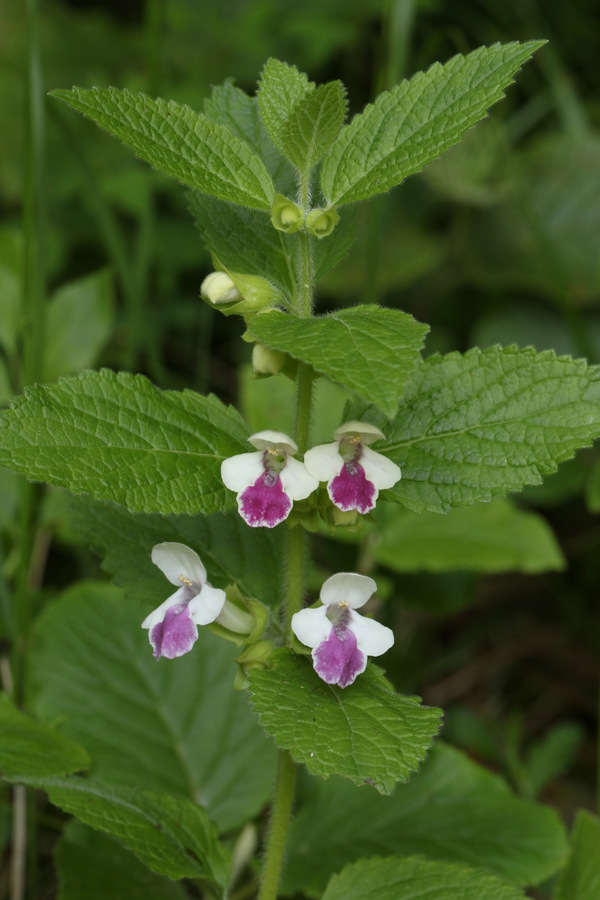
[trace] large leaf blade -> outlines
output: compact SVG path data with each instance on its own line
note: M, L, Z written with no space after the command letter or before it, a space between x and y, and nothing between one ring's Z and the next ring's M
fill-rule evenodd
M30 478L69 488L73 493L89 493L99 499L110 500L137 512L188 513L226 510L232 506L232 497L220 480L220 464L224 458L246 450L247 429L235 409L225 406L214 396L203 397L193 392L160 391L142 376L103 370L99 372L86 371L75 377L64 378L55 384L30 387L0 419L0 464Z
M438 63L382 94L343 129L323 161L321 172L322 192L331 206L355 202L386 191L418 171L459 141L463 134L485 115L487 109L501 98L516 72L544 42L530 41L522 44L516 42L479 48L467 56L457 55L443 66Z
M142 159L158 170L197 190L240 205L269 211L272 203L274 191L273 184L262 160L246 143L235 136L230 130L187 106L137 93L111 88L55 90L52 95L86 116L128 146Z

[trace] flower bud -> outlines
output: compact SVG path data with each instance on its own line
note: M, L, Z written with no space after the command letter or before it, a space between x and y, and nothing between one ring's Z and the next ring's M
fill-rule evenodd
M273 201L271 222L276 229L287 233L293 233L299 230L304 223L305 216L304 209L279 193L276 193Z
M202 296L214 305L233 302L241 300L242 296L233 281L225 272L219 271L213 271L203 280L200 291Z
M339 216L335 209L332 208L328 210L320 209L313 209L306 217L306 229L313 235L319 239L329 236L339 220Z
M268 347L261 343L256 343L253 348L252 357L252 364L254 373L260 375L276 375L280 373L287 359L287 355L280 351Z

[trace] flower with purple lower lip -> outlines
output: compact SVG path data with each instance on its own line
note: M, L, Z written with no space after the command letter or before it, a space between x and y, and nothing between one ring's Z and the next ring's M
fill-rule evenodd
M343 688L353 683L357 676L365 670L368 656L378 656L386 652L394 644L394 636L391 629L374 620L365 617L354 611L364 605L376 589L376 583L369 577L353 573L339 573L332 576L323 584L320 596L323 607L303 609L293 615L291 625L293 632L302 643L311 648L315 671L327 684L336 684Z
M369 423L350 421L339 427L334 433L335 442L314 447L305 454L305 465L310 474L322 481L326 481L328 493L332 503L342 511L356 510L363 515L374 508L380 490L391 488L401 479L401 469L385 456L370 449L367 445L385 437L379 429Z
M246 523L253 527L265 526L271 528L285 520L292 509L293 501L305 499L318 487L318 480L310 475L303 463L293 458L298 449L294 441L285 434L273 431L262 431L251 436L248 440L258 450L249 453L236 455L223 461L221 468L221 476L225 486L236 492L239 512Z
M171 583L178 586L178 590L146 617L141 626L149 630L149 640L157 660L162 656L172 659L190 651L198 636L197 626L211 624L222 614L226 601L225 591L212 587L207 581L207 573L198 555L186 545L174 542L165 542L153 546L151 558Z

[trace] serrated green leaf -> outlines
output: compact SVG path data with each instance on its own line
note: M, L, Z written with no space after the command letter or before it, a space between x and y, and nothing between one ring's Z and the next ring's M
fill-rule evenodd
M516 900L526 897L520 889L482 871L458 865L436 862L419 857L362 860L345 868L339 875L334 875L328 885L322 900L451 900Z
M95 363L99 353L108 340L112 329L114 300L112 275L108 270L101 270L60 287L50 299L47 312L43 366L44 380L53 381L63 375L72 374Z
M17 775L40 777L69 774L88 767L90 760L83 748L47 725L32 718L16 709L5 694L0 694L0 772L9 779Z
M575 825L571 839L571 854L566 868L561 875L554 900L596 900L600 894L600 819L584 810L580 810L577 815Z
M417 368L405 392L404 402L395 420L386 423L374 407L356 406L349 411L350 418L364 418L380 426L386 435L387 445L377 447L402 468L402 480L385 494L415 511L447 512L452 506L464 506L541 482L543 477L555 471L559 463L572 457L579 448L589 446L600 433L600 369L580 360L514 347L494 347L431 357Z
M55 384L32 387L14 401L13 408L0 415L0 464L35 481L42 481L124 505L133 512L188 513L226 510L232 506L232 494L224 488L220 476L220 464L224 458L248 450L245 442L248 432L238 413L211 395L204 397L187 390L181 393L156 389L145 377L103 370L99 372L86 371L76 377L64 378Z
M286 896L300 890L312 897L321 897L331 875L361 857L421 854L433 860L444 860L481 868L520 885L536 884L551 876L562 865L566 852L566 834L559 818L552 809L517 798L503 780L476 764L460 751L437 742L420 771L405 785L399 785L393 797L384 797L370 791L358 790L341 778L332 778L323 783L315 780L303 786L307 792L291 825L288 860L282 891Z
M372 553L375 560L393 570L401 572L426 571L439 572L461 570L492 572L516 571L532 573L565 568L565 560L555 537L545 519L534 513L519 508L505 500L497 499L489 503L450 511L446 517L427 512L419 516L398 506L385 505L378 520L378 527L373 536Z
M427 70L383 93L344 128L323 161L321 172L322 191L329 204L335 206L355 202L386 191L418 171L459 141L463 134L480 119L484 117L488 108L503 97L505 88L511 83L516 72L544 42L531 41L521 44L515 42L479 48L467 56L457 55L444 65L436 63Z
M247 526L236 510L224 516L217 514L207 517L143 515L130 513L122 507L91 502L86 498L73 498L74 515L78 532L86 543L99 551L103 559L103 568L113 575L114 582L124 589L128 597L148 603L148 597L160 596L165 587L164 575L150 560L153 544L168 541L184 543L198 552L207 570L211 584L223 588L235 581L244 595L256 598L271 606L277 603L284 588L281 560L285 557L284 533L277 529L252 529Z
M285 157L286 147L282 137L283 128L297 102L315 91L315 84L309 81L305 73L300 72L297 68L270 57L265 64L257 87L257 97L261 117L267 132L271 140Z
M269 346L288 353L295 358L312 365L315 370L373 403L388 417L395 414L406 383L410 377L419 358L428 326L419 323L406 313L374 306L359 306L341 310L328 316L303 319L274 310L253 318L249 325L251 335Z
M273 184L262 160L246 143L235 136L227 127L215 123L205 115L175 102L149 98L146 94L107 88L56 90L50 94L86 116L127 145L142 159L158 170L197 190L240 205L269 211L273 200Z
M335 139L343 123L346 112L346 100L344 86L339 80L322 85L296 102L281 132L281 139L287 158L296 166L303 176L307 177L313 168L321 159Z
M76 820L70 820L64 828L55 852L55 858L59 882L58 900L105 900L109 897L113 900L184 900L188 896L181 885L151 871L115 839L106 833L95 831Z
M236 648L202 628L192 651L181 659L157 661L153 658L146 631L141 628L142 619L173 592L165 578L157 590L146 594L144 605L128 601L112 585L84 584L76 586L45 611L36 624L36 651L32 660L35 710L43 720L60 720L60 732L80 742L93 758L94 774L105 781L134 788L156 790L187 797L203 806L222 831L236 828L258 813L272 792L275 753L250 712L247 695L234 689Z
M230 863L229 854L218 840L216 829L203 809L185 798L154 792L137 790L86 778L27 778L14 779L47 792L52 803L93 828L109 833L120 840L154 871L174 879L189 877L203 879L224 889L227 883Z
M260 212L233 206L206 195L191 192L188 196L188 204L204 243L212 254L220 260L228 270L266 277L288 297L295 295L297 272L297 251L299 238L298 234L286 235L273 228L269 220Z
M269 660L269 668L251 670L250 675L250 691L253 708L266 732L274 737L279 747L289 750L293 760L304 764L311 773L327 777L338 773L358 784L370 784L383 794L391 794L397 782L406 780L419 766L426 755L439 728L441 713L438 709L420 706L417 698L398 695L383 682L372 665L353 685L344 689L324 683L315 673L309 660L285 650L278 650Z
M223 84L212 88L211 96L204 101L204 112L213 121L228 128L236 137L245 142L260 156L273 180L281 192L287 193L295 188L295 173L289 163L270 140L260 115L257 98L250 96L234 85L233 80L229 79Z

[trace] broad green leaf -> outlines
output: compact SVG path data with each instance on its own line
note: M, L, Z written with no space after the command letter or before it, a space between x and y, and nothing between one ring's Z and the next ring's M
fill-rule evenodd
M303 786L305 800L299 804L290 832L288 862L284 875L283 894L288 895L300 890L312 897L321 897L331 875L361 857L421 854L430 859L460 863L480 868L520 885L536 884L550 877L563 863L567 848L565 830L558 816L549 808L517 798L503 780L471 761L459 751L438 742L420 771L405 785L399 785L393 797L383 797L371 791L358 790L342 778L332 778L323 783L315 780Z
M218 840L215 826L209 819L204 809L185 798L156 792L137 790L86 778L17 778L12 779L46 791L52 803L91 827L110 834L119 839L151 869L172 879L197 878L224 888L227 884L230 861L228 853Z
M521 793L534 800L550 784L557 778L564 774L571 766L582 742L584 734L582 726L572 722L559 722L533 744L528 753L522 774Z
M5 694L0 694L0 772L9 779L17 775L40 777L69 774L88 767L90 760L83 748L47 725L16 709Z
M520 509L506 500L497 499L489 503L450 511L446 517L427 512L419 516L396 505L387 504L382 508L378 528L373 532L372 555L380 563L398 572L470 570L488 572L518 571L532 573L565 568L565 561L555 537L545 519L534 513Z
M285 148L286 156L306 178L334 141L343 123L346 112L346 100L344 86L339 80L322 85L298 101L295 105L281 132L281 140Z
M334 876L329 883L322 900L451 900L517 900L526 897L520 889L481 870L458 865L431 861L420 857L411 857L403 859L393 858L362 860L345 868L340 874Z
M223 264L228 270L261 276L268 279L288 297L294 296L296 290L298 247L298 234L286 235L275 229L264 215L256 211L233 206L203 194L189 193L188 204L205 245Z
M274 191L273 184L262 160L246 143L235 136L227 127L215 123L204 114L196 112L187 106L112 87L52 91L51 95L85 115L132 149L136 155L160 171L197 190L243 206L270 211Z
M283 137L283 129L294 108L298 101L315 91L315 84L309 81L307 76L296 68L271 57L265 64L262 72L257 91L257 97L261 117L267 132L271 140L284 156L287 156L287 149Z
M146 631L141 628L142 619L172 593L172 586L166 580L146 596L144 605L124 600L120 592L110 585L85 584L72 588L61 600L47 608L36 626L37 645L33 660L34 706L40 718L60 722L60 731L81 743L92 757L95 775L105 781L140 789L150 789L186 797L202 805L221 830L234 829L258 813L270 795L273 784L274 753L250 711L247 696L232 687L237 667L231 662L238 649L202 628L192 652L176 660L154 660Z
M271 347L288 353L295 358L312 365L316 371L373 403L388 417L395 414L406 383L415 369L428 327L419 323L409 315L400 311L373 306L356 306L326 316L303 319L274 310L253 318L249 325L251 335Z
M148 598L161 596L167 586L164 575L151 561L150 554L154 544L169 541L184 543L198 552L207 570L211 584L223 588L235 581L246 597L254 597L271 606L278 602L284 588L282 565L285 553L284 534L280 529L254 529L247 526L236 510L225 515L217 514L207 517L143 515L130 513L122 507L91 502L86 497L74 501L76 526L81 537L91 546L98 550L103 559L103 567L113 575L113 580L133 599L148 603Z
M487 109L501 98L517 71L544 42L531 41L521 44L515 42L479 48L467 56L457 55L443 66L437 63L382 94L343 129L323 161L321 172L322 191L329 204L335 206L355 202L386 191L399 184L408 176L417 172L460 140L464 133L486 114Z
M470 504L538 483L582 447L589 446L600 433L600 368L587 365L586 361L512 346L506 348L494 347L431 357L417 368L407 388L399 413L391 423L385 421L374 407L356 406L349 411L349 418L364 418L383 428L388 444L376 447L402 467L402 480L386 494L414 511L446 512L453 506Z
M229 78L224 84L212 88L211 96L204 101L204 112L213 121L228 128L237 138L248 143L252 150L261 157L270 175L280 191L285 192L293 190L295 186L295 173L289 163L270 140L260 115L257 98L251 97L235 85Z
M15 229L3 227L0 231L0 346L10 353L15 351L20 328L19 320L21 308L22 281L24 269L24 244L22 234Z
M106 833L95 831L76 820L70 820L64 828L55 852L55 859L59 881L58 900L105 900L109 897L113 900L184 900L187 895L181 885L151 871L115 839Z
M561 875L554 900L596 900L600 895L600 819L584 810L580 810L577 815L574 829L571 838L571 854L566 868Z
M270 659L270 668L252 670L250 674L250 691L253 708L266 732L274 737L279 747L289 750L294 762L305 764L309 772L326 777L338 773L360 785L370 784L383 794L390 794L398 781L405 781L419 766L426 755L439 728L441 713L439 709L419 706L419 698L397 695L374 667L368 668L354 684L344 689L326 684L315 673L309 660L285 650L278 650Z
M44 380L53 381L62 375L72 374L95 363L100 352L110 336L112 327L114 302L112 277L107 269L84 277L59 288L51 298L48 306L44 350Z
M86 371L75 377L64 378L55 384L32 387L14 401L13 408L0 415L0 464L31 479L69 488L74 493L85 493L121 504L135 512L186 513L209 513L230 508L236 498L221 483L220 466L223 459L246 450L247 429L236 411L223 405L215 396L203 397L191 391L160 391L142 376L103 370L99 372Z

